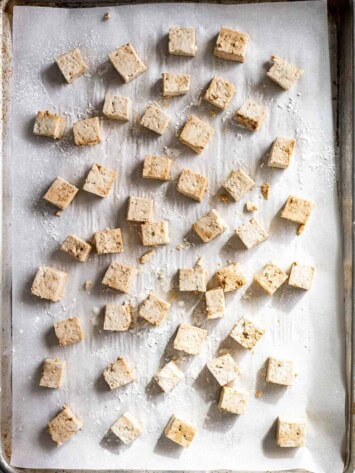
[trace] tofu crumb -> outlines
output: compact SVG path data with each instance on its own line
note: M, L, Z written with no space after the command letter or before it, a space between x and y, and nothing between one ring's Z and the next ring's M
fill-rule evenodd
M264 199L268 200L270 195L270 189L271 187L269 183L266 182L260 185L260 187L261 193Z
M155 250L150 250L142 255L139 259L140 264L145 264L149 262L151 260L155 253Z
M103 20L106 21L110 19L111 18L111 14L108 12L106 12L103 17Z
M247 201L245 205L245 210L248 212L254 212L258 210L258 206L253 202L251 201Z

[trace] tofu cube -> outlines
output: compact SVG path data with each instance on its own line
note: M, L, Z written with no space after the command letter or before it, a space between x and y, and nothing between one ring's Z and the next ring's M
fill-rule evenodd
M56 358L48 358L43 361L41 376L39 384L41 387L45 387L54 389L58 389L61 386L65 372L66 364L65 360L63 360Z
M305 225L307 222L312 210L314 206L314 203L310 201L294 196L289 196L283 209L281 213L281 217L296 223Z
M105 98L103 109L103 114L107 117L111 119L119 120L124 121L129 121L130 115L130 101L128 97L122 96L114 95L110 93L106 93Z
M142 304L139 309L139 316L146 320L151 324L157 326L161 324L166 317L169 311L171 304L162 299L155 295L156 294L151 293L145 300Z
M77 48L75 48L55 58L57 64L67 83L72 83L78 78L83 75L87 72L88 68L82 57L80 50Z
M258 104L254 101L250 99L247 99L236 113L235 120L241 125L252 131L257 131L261 126L263 122L266 117L266 110L263 106Z
M170 55L178 55L194 57L197 50L195 32L195 28L189 27L171 27L169 30L169 36L168 49Z
M166 393L172 390L184 377L184 373L177 365L172 359L171 361L164 365L164 367L157 372L154 378L157 383L162 390L162 391Z
M120 291L124 293L128 293L131 288L137 273L137 270L131 266L117 262L112 262L106 272L102 281L102 284L107 286L113 289Z
M278 267L272 262L268 262L262 269L262 270L255 274L254 281L260 285L262 289L268 293L269 295L273 295L280 286L287 280L288 276L285 272Z
M240 264L236 262L229 265L220 269L216 273L216 277L219 285L223 290L225 292L230 292L238 289L243 286L246 282L246 280L239 268Z
M74 235L68 235L62 244L60 250L66 253L74 259L81 262L85 262L87 260L92 249L92 247L90 244Z
M119 438L123 444L128 445L141 435L144 430L144 425L142 421L134 416L128 412L125 412L110 428L111 432Z
M270 79L281 87L285 90L289 90L300 78L303 74L304 70L300 69L294 65L287 62L276 55L272 55L271 58L272 66L267 73L267 75Z
M60 346L66 346L77 343L84 339L79 317L73 317L65 320L62 320L54 323L54 330Z
M269 356L267 365L266 382L276 384L288 386L293 384L295 375L294 366L292 360L278 359Z
M102 165L95 162L92 167L87 176L83 189L84 190L100 197L107 197L114 182L117 176L117 172Z
M164 245L170 243L169 234L169 227L168 222L164 221L159 222L146 222L141 225L141 237L143 246L149 246Z
M185 421L180 419L173 415L169 421L166 427L164 432L166 437L182 447L188 448L197 433L197 429L192 425Z
M188 324L182 323L179 327L176 336L174 340L174 349L185 353L189 355L197 355L201 352L203 344L207 337L208 331Z
M111 364L107 366L103 372L103 375L106 382L111 390L117 389L132 382L136 379L134 373L131 369L128 363L124 357L120 357Z
M288 284L293 287L305 290L310 290L312 285L315 268L312 266L301 265L296 262L295 261L292 265L290 274Z
M235 388L227 386L223 386L218 403L218 408L223 411L231 414L235 414L240 415L245 414L249 396L249 393L245 390L241 388Z
M171 180L171 170L172 160L168 158L154 155L146 155L144 161L142 175L143 178L151 179L155 179L165 181Z
M201 202L207 188L208 183L208 179L204 176L200 174L185 168L182 171L177 182L176 188L178 192L196 201Z
M218 212L214 209L211 210L192 225L192 228L202 241L206 243L212 240L218 236L225 231L226 227L221 217Z
M305 445L306 432L307 428L307 423L306 419L301 418L287 417L280 416L277 420L277 425L276 440L279 447L293 448L297 447L301 447Z
M296 144L296 140L288 138L281 137L277 137L274 142L269 156L268 162L268 166L271 167L285 169L289 166Z
M190 89L190 75L186 74L162 73L162 91L163 97L167 98L176 96L185 95Z
M168 126L170 118L160 107L153 105L148 105L145 112L141 118L140 124L144 127L160 135L164 133Z
M240 226L236 229L236 233L246 248L250 249L256 245L259 244L267 239L269 235L260 223L253 217L249 222L244 224Z
M98 117L94 117L83 120L78 121L73 124L73 128L74 140L75 145L80 146L94 145L101 142L100 127L100 122Z
M179 136L179 140L194 151L199 154L203 152L213 135L215 130L207 123L203 121L194 115L190 115L181 132Z
M53 182L43 197L43 199L60 209L63 210L67 208L73 200L79 190L78 188L58 176Z
M238 366L229 353L218 357L211 360L207 363L207 368L215 378L220 385L224 386L236 380L240 373L239 367Z
M236 91L235 86L229 81L221 78L217 76L214 76L209 86L204 95L205 100L218 108L222 110L226 110Z
M230 333L229 336L243 347L250 350L254 348L265 332L265 330L257 325L251 321L242 316L238 321Z
M106 254L120 253L124 251L121 228L115 228L113 229L106 229L95 232L93 236L93 242L99 255Z
M147 68L142 61L134 47L129 43L124 45L123 45L112 52L108 55L110 61L123 80L126 83L134 79L147 70Z
M179 290L183 292L205 292L207 284L207 273L205 269L200 267L193 268L184 268L179 270Z
M40 136L44 136L55 139L61 139L64 133L66 124L66 119L56 114L51 113L48 111L39 111L36 116L33 131L34 134Z
M62 411L48 423L48 430L51 437L53 441L57 443L57 447L61 445L68 440L75 434L83 428L83 423L81 419L73 413L70 407L65 405Z
M138 222L146 222L151 220L153 209L154 201L150 198L145 198L130 196L129 198L127 216L127 221Z
M233 199L237 202L247 193L255 187L255 183L245 172L240 169L236 170L232 170L229 176L225 182L222 185L225 190L231 195Z
M225 308L225 303L224 292L222 288L213 289L209 290L205 293L206 311L207 315L207 319L212 319L221 318L224 316Z
M231 61L235 61L243 63L246 57L247 46L250 38L248 34L240 32L239 31L224 27L221 27L214 49L214 56Z
M120 332L129 330L132 322L132 309L129 303L119 305L117 304L107 304L105 307L104 320L103 329L109 331L115 331Z
M31 291L32 294L44 299L54 302L56 302L62 299L64 295L64 291L65 287L68 277L68 273L59 270L51 267L45 266L41 266L38 270L32 284Z

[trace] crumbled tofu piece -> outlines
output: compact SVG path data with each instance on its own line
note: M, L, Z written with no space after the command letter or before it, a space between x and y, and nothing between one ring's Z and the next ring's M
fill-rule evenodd
M212 137L214 133L214 128L194 115L190 115L181 132L179 136L179 140L194 151L199 154L203 152Z
M127 293L129 292L131 288L137 273L137 270L131 266L117 262L112 262L106 272L102 281L102 284L122 292Z
M169 227L168 222L164 221L159 222L146 222L141 225L141 234L142 242L143 246L149 246L164 245L170 243L169 234Z
M58 176L53 182L43 197L43 199L62 210L66 209L73 200L79 190L78 188Z
M143 302L139 309L139 316L149 322L150 324L158 326L163 322L167 315L169 311L171 304L162 299L155 295L156 294L151 293Z
M144 425L142 421L134 416L128 412L126 412L111 426L110 430L126 445L130 444L140 436L144 430Z
M291 286L305 290L310 290L312 285L313 278L315 269L313 266L301 265L296 262L295 261L292 265L288 283Z
M72 317L67 319L58 321L54 323L54 330L60 346L65 346L77 343L84 339L79 317Z
M154 179L165 181L171 180L171 172L172 160L167 157L162 156L150 155L146 155L144 161L142 175L143 178Z
M266 382L271 383L288 386L293 384L295 375L294 366L292 360L278 359L269 356L268 360L266 378Z
M273 263L269 261L259 272L254 275L254 281L258 283L269 295L273 295L280 286L287 280L288 276L287 274Z
M59 270L54 268L45 266L40 266L32 284L31 291L32 294L44 299L54 302L56 302L62 299L64 295L64 290L68 277L68 273Z
M213 289L206 291L205 295L206 307L207 319L212 319L221 318L224 316L225 308L225 303L224 292L222 288L216 288L218 289Z
M122 357L118 357L116 361L111 364L103 371L103 375L106 382L111 390L117 389L122 386L126 385L132 382L136 379L134 373L131 369L126 359Z
M172 390L184 377L184 373L177 365L172 359L171 361L164 365L163 368L158 371L154 377L157 383L164 392L166 393Z
M73 124L73 129L74 139L75 145L80 146L94 145L101 142L100 125L99 117L95 117L87 119L78 121Z
M130 196L129 198L127 216L127 221L138 222L146 222L151 220L153 209L154 203L153 199L149 198L145 198L133 196Z
M124 45L123 45L109 54L109 59L114 67L126 83L134 79L141 74L147 70L147 68L142 61L134 47L129 43Z
M81 419L73 413L70 407L65 405L62 411L48 423L48 430L51 437L53 441L57 443L57 447L61 445L68 440L75 434L83 428L83 423Z
M252 131L257 131L261 126L263 122L266 117L266 110L263 106L258 104L251 99L247 99L236 113L234 119L240 124Z
M258 206L254 203L251 201L247 201L245 205L245 210L248 212L254 212L258 210Z
M245 61L247 46L250 38L248 34L240 32L239 31L224 27L221 27L214 49L214 55L217 57L228 60L235 61L243 63Z
M259 327L252 321L242 317L238 321L230 333L230 337L238 343L245 348L250 350L254 348L265 332L263 328Z
M197 432L197 429L192 425L187 422L180 419L173 415L169 421L166 427L164 432L166 437L182 447L189 447Z
M225 354L211 360L207 364L207 368L215 378L220 385L223 386L232 382L239 376L240 372L239 368L237 364L233 359L229 353Z
M39 111L36 116L33 131L34 135L49 137L55 139L61 139L63 136L66 124L66 119L56 114L51 113L48 111Z
M177 182L176 188L178 192L197 201L201 202L207 188L208 183L208 179L204 176L198 173L196 173L186 168L184 168L181 173Z
M218 408L223 411L228 413L241 415L245 414L249 396L249 393L245 390L241 388L235 388L227 386L223 386L218 403Z
M125 303L120 305L116 304L107 304L105 307L104 320L103 329L109 331L126 331L130 328L132 321L132 309L129 303Z
M298 236L302 234L304 232L305 228L305 224L300 224L298 227L296 232Z
M283 209L281 213L281 217L296 223L305 225L307 222L312 210L314 206L314 203L310 201L294 196L289 196Z
M212 210L195 222L192 226L192 228L201 239L205 244L218 236L225 231L226 227L221 217L218 212L214 208Z
M82 57L80 50L77 48L75 48L55 58L57 64L67 83L72 83L78 78L83 75L87 72L88 68Z
M62 244L60 250L66 253L74 259L78 261L83 262L87 260L92 249L92 247L90 244L74 235L68 235Z
M281 447L301 447L305 445L305 440L307 427L307 423L306 419L301 418L285 417L278 417L277 422L277 428L276 437L277 445Z
M270 195L270 183L266 182L264 184L263 182L260 186L261 193L264 199L268 200Z
M270 79L281 87L286 90L290 89L300 78L303 74L303 70L298 68L294 65L287 62L276 55L272 55L271 58L272 66L266 74Z
M108 12L106 12L103 17L103 20L106 21L110 19L111 18L111 14Z
M268 163L268 167L280 168L284 169L288 167L290 163L296 144L296 140L288 138L281 137L277 137L274 142L269 156Z
M205 292L207 284L207 273L205 269L200 267L193 268L184 268L179 270L179 290L187 292Z
M229 265L220 269L216 273L216 277L218 282L220 286L224 292L230 292L238 289L243 286L246 282L246 280L239 268L240 264L236 262Z
M195 28L189 27L171 27L169 30L169 42L168 44L169 54L174 55L191 56L191 57L195 56L197 50L195 32Z
M165 98L177 96L184 95L190 90L190 75L186 74L162 73L162 93Z
M261 224L253 217L249 222L244 224L240 226L236 229L236 233L246 248L249 249L260 243L264 241L268 238L268 234Z
M100 197L107 197L114 182L117 176L117 172L102 165L95 162L92 167L87 176L83 189L84 190Z
M209 86L204 95L204 99L208 102L220 109L225 110L228 106L234 95L236 91L234 84L217 76L214 76Z
M139 260L141 264L145 264L149 262L151 260L155 253L155 250L149 250L149 251L145 253L141 256Z
M208 331L188 324L182 323L179 327L176 336L174 340L174 349L185 353L189 355L197 355L201 352L203 344L207 337Z
M106 93L105 98L103 109L103 114L107 117L113 119L125 121L129 121L130 117L130 98L123 96L114 95L110 93Z
M231 195L233 199L237 202L247 193L255 186L255 182L243 171L240 169L236 170L232 170L229 175L229 176L225 182L222 185L225 190Z
M60 387L62 383L65 371L66 365L66 361L56 358L48 358L43 361L41 376L39 384L42 387L44 387L56 389Z
M99 255L105 254L120 253L124 251L121 228L115 228L113 229L107 229L96 231L93 236L93 242Z
M170 118L160 107L153 105L148 105L142 117L141 116L140 124L146 128L158 134L162 135L167 128L170 120Z

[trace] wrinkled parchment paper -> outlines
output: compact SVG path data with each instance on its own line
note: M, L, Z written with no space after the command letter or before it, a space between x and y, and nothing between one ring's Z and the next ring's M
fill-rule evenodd
M14 63L12 129L13 151L13 439L12 464L21 467L52 468L186 470L198 469L269 470L304 468L312 471L334 473L342 470L342 448L345 429L344 404L345 390L342 310L341 233L337 199L326 12L324 1L232 6L193 4L123 6L114 8L68 9L16 7L14 14ZM239 261L249 283L243 289L226 295L227 308L224 320L206 322L200 296L174 293L176 269L193 266L198 256L202 256L209 275L229 261ZM118 334L102 332L102 309L105 304L130 300L135 307L150 290L173 302L169 318L159 329L138 322L130 332ZM92 163L99 162L120 172L107 200L82 192L60 217L40 198L57 174L80 187ZM242 416L222 415L215 406L220 390L205 369L205 363L222 349L229 349L243 372L237 383L251 392L247 413ZM159 248L150 263L140 267L138 257L146 251L140 244L137 228L125 221L127 195L151 196L155 201L154 220L165 219L170 223L171 245ZM174 159L174 177L186 166L209 177L208 195L200 205L176 193L174 184L142 180L141 167L145 153L168 154ZM71 124L78 119L99 114L107 90L132 97L134 117L129 125L102 119L102 144L81 149L72 145ZM272 298L247 292L254 273L270 260L287 270L293 261L317 266L312 291L300 292L284 286ZM123 255L92 256L86 264L77 263L57 250L69 232L89 239L95 230L115 226L122 226L125 248ZM64 299L58 303L46 303L30 295L30 286L36 270L42 263L69 271L69 282ZM246 64L223 61L210 54L221 24L248 32L251 37ZM214 125L216 134L203 155L195 155L177 141L176 132L192 112ZM149 70L131 83L124 84L107 60L108 53L127 41L133 42ZM282 449L275 447L275 420L278 415L307 415L309 426L306 448ZM56 449L46 430L46 424L66 402L84 420L84 429L65 445ZM242 212L245 200L253 200L260 207L256 215L270 232L269 240L249 251L242 249L232 231L252 216ZM171 341L178 324L183 321L208 328L209 337L200 356L185 358L172 350ZM105 290L99 282L112 259L133 264L141 269L131 295L127 296ZM305 75L291 91L284 92L265 77L265 64L273 52L305 69ZM200 100L201 93L215 73L236 83L237 93L226 113L212 114L213 108ZM223 202L217 197L221 183L231 169L241 167L257 180L256 188L239 203ZM304 233L296 237L296 226L281 220L277 214L290 193L314 200L317 204ZM198 50L195 59L167 56L167 30L172 25L196 26ZM31 134L36 111L50 109L68 117L67 137L56 143ZM252 353L240 348L226 336L240 315L246 315L266 327L266 335ZM291 357L296 363L298 374L294 387L264 386L265 362L269 355ZM52 57L78 46L91 66L88 74L71 85L64 84ZM111 425L126 409L144 420L145 433L127 449L105 434ZM260 131L252 134L233 125L232 114L248 96L268 107L268 118ZM227 232L209 244L201 244L189 232L191 224L211 208L217 208L228 226ZM102 379L101 371L119 355L125 355L136 368L137 382L111 393ZM299 142L289 170L267 169L263 159L275 136L295 136ZM161 434L173 412L198 426L198 435L188 450L177 448ZM171 118L170 130L158 138L135 123L148 101L158 100ZM174 391L164 396L151 381L159 366L176 355L187 375ZM44 357L62 356L67 362L67 374L61 390L38 388L40 367ZM85 342L65 348L58 347L52 329L54 321L79 315L85 334ZM186 96L161 102L160 74L165 71L191 73L192 91ZM271 182L270 200L263 200L258 186L265 181ZM82 288L88 279L95 284L90 292ZM109 10L111 18L105 22L102 15Z

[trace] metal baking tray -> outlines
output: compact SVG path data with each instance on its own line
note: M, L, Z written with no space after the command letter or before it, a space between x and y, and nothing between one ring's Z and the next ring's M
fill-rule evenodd
M333 99L333 110L336 127L336 147L338 166L338 185L339 207L342 219L343 237L344 304L347 393L346 405L347 427L346 443L343 449L345 472L355 472L355 433L354 428L355 402L355 374L353 365L354 355L354 308L355 294L353 285L354 267L353 269L355 219L353 206L354 152L354 125L353 121L355 102L354 61L355 9L355 0L328 0L328 17ZM11 409L12 397L11 374L12 347L11 272L11 217L12 213L11 198L11 143L8 133L11 105L10 89L12 66L12 12L15 5L25 5L74 8L79 7L111 6L120 4L159 3L160 0L148 2L133 0L120 1L78 0L37 1L1 0L0 20L1 36L0 64L1 70L0 95L2 118L0 125L1 149L0 172L0 190L1 194L0 219L1 230L0 235L1 298L0 367L0 469L4 472L37 472L46 470L22 469L11 467L9 463L11 454ZM255 3L260 0L227 0L212 3L226 3L230 4ZM277 2L282 0L268 0Z

